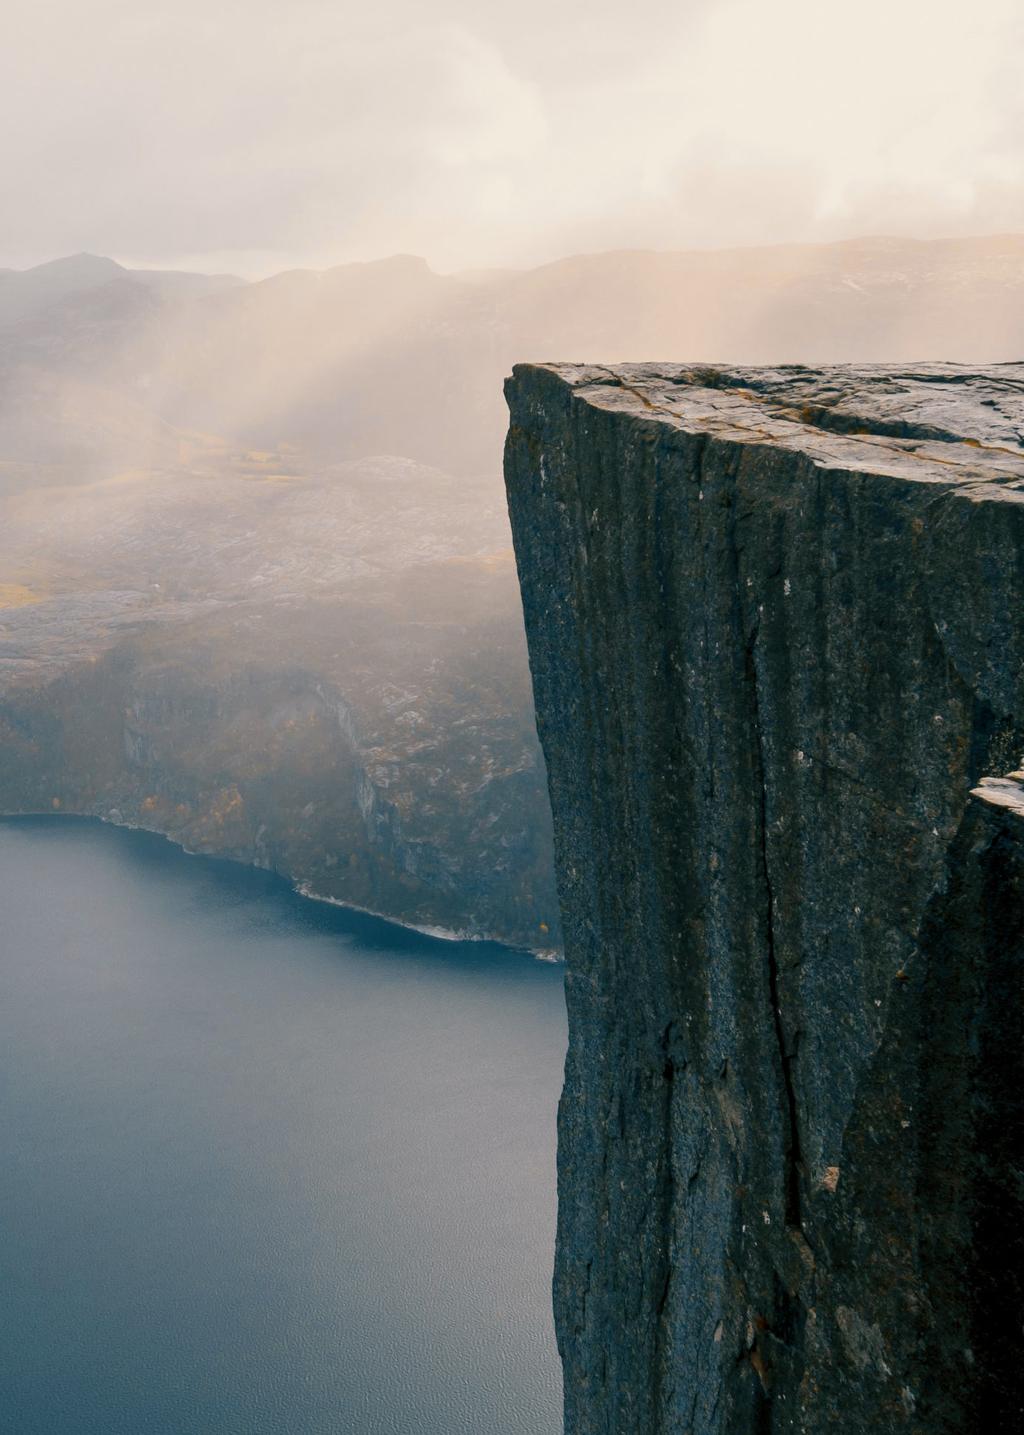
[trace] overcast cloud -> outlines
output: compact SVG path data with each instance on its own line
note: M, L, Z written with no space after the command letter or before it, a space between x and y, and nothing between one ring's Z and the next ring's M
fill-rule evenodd
M1024 4L1013 0L859 0L855 5L813 0L438 0L434 3L301 0L6 0L0 76L0 263L19 267L83 248L130 262L260 274L301 264L315 267L402 251L424 254L436 268L533 263L574 251L629 246L668 248L828 238L879 232L928 235L1024 230Z

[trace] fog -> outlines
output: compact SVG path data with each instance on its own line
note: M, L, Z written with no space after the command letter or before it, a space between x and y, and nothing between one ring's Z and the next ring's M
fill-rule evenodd
M20 268L79 249L109 254L129 264L230 271L252 278L295 266L319 267L403 251L424 255L436 269L533 264L569 253L620 247L674 248L842 238L870 232L930 237L1024 228L1024 11L1017 0L861 0L857 5L800 0L661 0L499 4L492 0L384 0L370 7L344 0L135 0L10 0L0 60L0 125L4 206L0 263Z
M1020 0L812 4L810 0L656 0L650 3L378 3L18 0L7 6L0 64L0 812L61 808L157 828L188 846L270 866L331 897L405 919L546 947L558 941L548 813L501 473L504 377L518 360L792 362L1020 359L1024 353L1024 126Z

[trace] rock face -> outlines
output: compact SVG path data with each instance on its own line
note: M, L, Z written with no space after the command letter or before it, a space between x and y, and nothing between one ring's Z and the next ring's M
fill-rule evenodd
M511 413L505 471L524 602L540 735L548 763L566 947L570 1042L561 1108L555 1310L566 1381L566 1435L737 1435L1012 1430L1021 1414L1024 864L1024 367L759 369L519 366L506 387Z

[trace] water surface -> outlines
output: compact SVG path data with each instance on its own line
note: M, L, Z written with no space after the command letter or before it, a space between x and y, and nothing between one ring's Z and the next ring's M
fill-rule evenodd
M0 821L0 1425L14 1435L468 1435L557 1435L561 1392L549 1310L554 1214L554 1118L565 1040L560 968L491 945L443 943L297 897L279 880L229 864L185 855L160 838L69 818Z

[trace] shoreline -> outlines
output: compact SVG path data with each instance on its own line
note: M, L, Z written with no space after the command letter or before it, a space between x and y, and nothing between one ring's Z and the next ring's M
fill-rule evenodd
M558 964L565 960L557 949L534 948L526 947L504 941L491 935L410 922L336 898L316 893L306 881L293 881L293 890L304 898L365 915L437 940L459 943L466 942L492 943L513 951L525 952L538 960Z
M289 874L226 854L192 849L163 830L140 823L93 813L62 810L0 811L0 820L23 818L68 818L98 822L114 829L144 832L161 838L189 856L232 862L241 867L268 872L289 884L292 891L304 900L313 901L376 919L392 926L436 940L454 943L467 942L488 943L531 956L536 960L556 965L564 964L564 954L558 949L529 947L513 943L491 934L419 924L314 891L307 880L296 878Z

